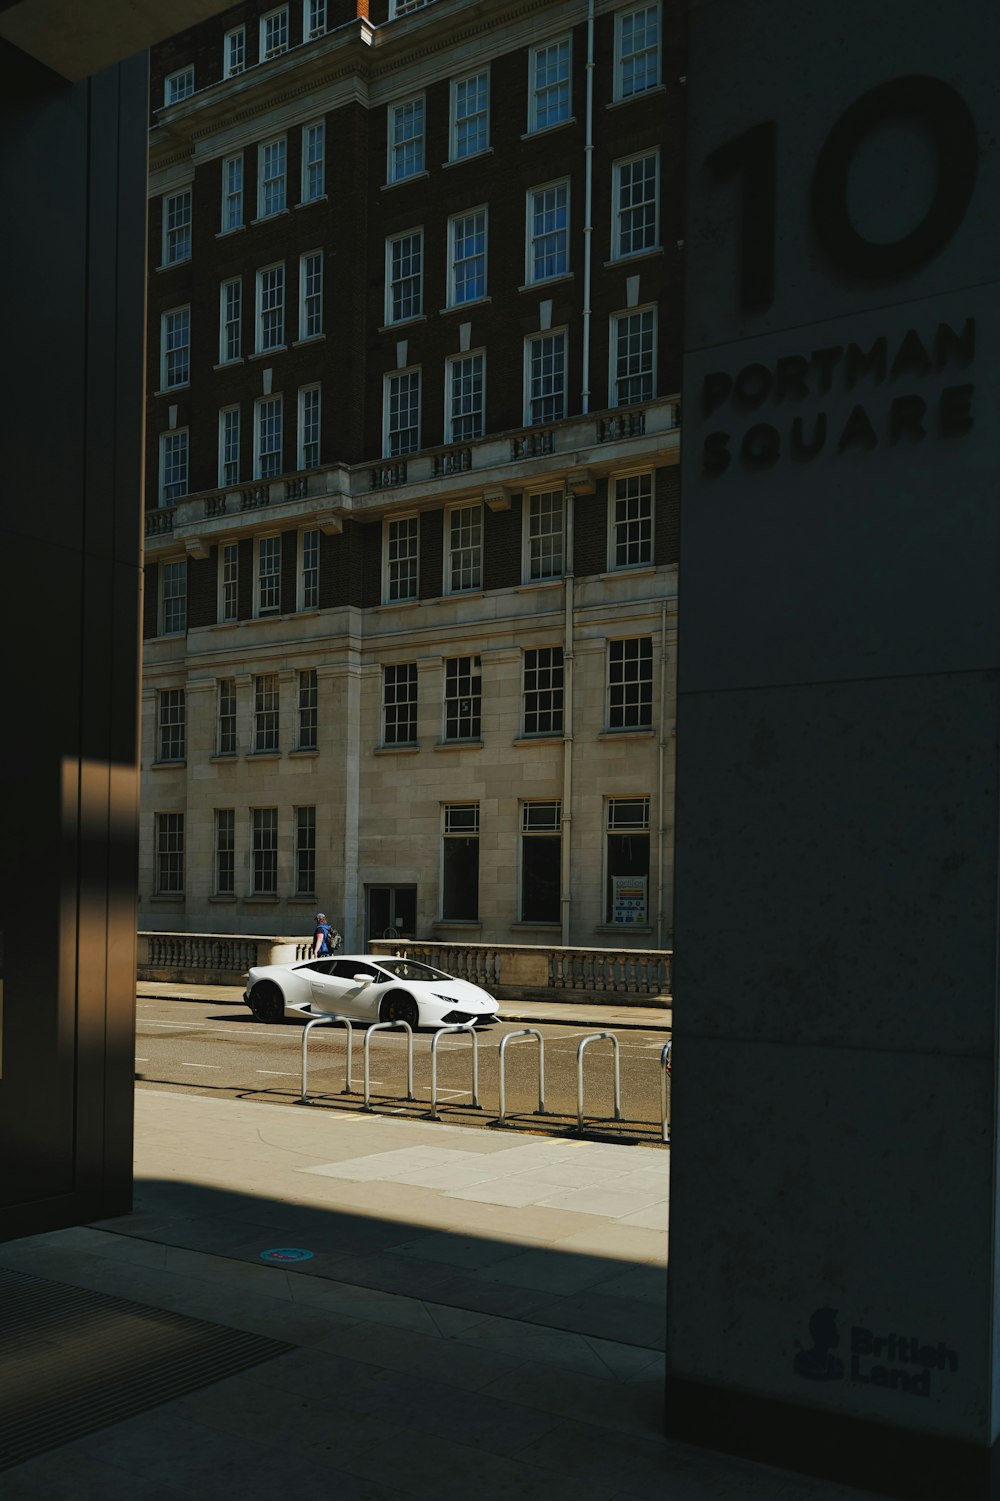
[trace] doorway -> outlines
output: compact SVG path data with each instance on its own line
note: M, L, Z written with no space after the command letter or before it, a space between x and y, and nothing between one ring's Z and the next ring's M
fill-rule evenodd
M366 949L371 939L392 938L415 938L417 886L398 886L368 885L365 889L365 933Z

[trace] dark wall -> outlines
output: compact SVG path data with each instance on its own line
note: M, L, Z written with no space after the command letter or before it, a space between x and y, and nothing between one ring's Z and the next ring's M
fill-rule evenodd
M146 64L144 55L78 86L68 84L6 43L0 43L0 183L7 227L0 252L6 285L19 289L4 311L7 382L0 420L4 427L5 483L0 494L0 548L7 562L0 603L7 715L0 756L0 1237L11 1237L122 1212L130 1207L134 1049L138 628L141 593L140 559Z

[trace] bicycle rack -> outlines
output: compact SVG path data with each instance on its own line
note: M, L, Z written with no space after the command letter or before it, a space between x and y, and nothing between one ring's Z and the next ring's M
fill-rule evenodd
M672 1041L668 1041L663 1047L660 1055L661 1075L661 1115L662 1141L669 1144L670 1138L670 1123L668 1119L667 1094L667 1077L671 1070L671 1063Z
M370 1046L372 1037L376 1032L402 1028L407 1032L407 1100L412 1102L415 1098L413 1090L413 1030L409 1023L402 1020L375 1023L368 1028L364 1041L364 1110L370 1110Z
M499 1046L499 1110L498 1125L504 1125L506 1116L505 1099L505 1049L513 1039L530 1036L536 1037L538 1043L539 1087L539 1102L536 1114L547 1114L544 1102L544 1040L540 1031L534 1028L526 1027L504 1035Z
M352 1063L353 1023L350 1019L334 1014L330 1014L313 1018L307 1022L303 1034L302 1045L301 1086L300 1103L308 1104L307 1086L308 1066L308 1046L309 1034L314 1027L323 1025L340 1024L347 1027L346 1075L345 1086L341 1093L350 1094L354 1092L352 1086Z
M609 1032L588 1035L581 1040L577 1052L577 1072L578 1078L577 1101L578 1132L583 1133L583 1121L584 1086L583 1077L583 1055L586 1048L595 1041L608 1040L613 1043L614 1073L614 1121L622 1120L621 1107L620 1068L620 1047L617 1035Z
M472 1054L473 1070L473 1087L472 1092L474 1109L482 1109L478 1097L478 1041L472 1021L462 1024L454 1024L440 1028L435 1033L431 1043L431 1108L429 1113L430 1119L437 1120L441 1118L437 1108L437 1050L440 1039L450 1033L466 1033L471 1037L473 1048Z

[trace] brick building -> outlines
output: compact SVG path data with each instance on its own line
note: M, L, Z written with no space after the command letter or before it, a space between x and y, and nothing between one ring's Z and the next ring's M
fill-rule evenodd
M151 93L141 926L161 930L306 933L320 904L354 947L389 928L427 938L649 947L670 945L680 354L682 50L680 6L577 0L477 3L365 0L293 0L276 7L249 0L154 50Z

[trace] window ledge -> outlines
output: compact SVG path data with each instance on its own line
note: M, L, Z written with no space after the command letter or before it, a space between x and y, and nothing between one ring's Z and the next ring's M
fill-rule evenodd
M608 269L630 265L641 260L664 255L664 248L661 244L643 250L611 258L603 263L604 269Z
M560 588L564 583L567 575L562 574L549 578L525 581L516 587L514 593L535 592L546 589Z
M481 931L483 925L480 919L469 920L465 919L442 919L433 921L432 926L434 930L453 929L472 930Z
M547 932L561 932L561 923L557 921L520 919L513 922L509 925L515 929L524 929L539 930Z
M180 758L178 759L157 759L150 763L150 769L183 769L187 766L186 758Z
M428 170L423 171L409 175L391 182L386 182L381 185L380 191L384 191L398 187L406 184L415 182L429 178L430 174Z
M251 751L248 758L257 761L272 760L279 760L283 752L279 751Z
M280 899L277 894L252 894L245 897L246 904L274 905L278 904Z
M236 903L237 899L235 894L212 894L207 899L210 904L221 904L231 905Z
M216 241L238 233L244 232L246 227L244 223L224 230L219 231L215 235Z
M288 347L285 343L265 351L261 351L250 354L247 358L251 361L255 361L267 359L279 353L287 352Z
M184 893L178 893L174 894L156 894L150 897L149 901L154 904L183 905L185 898Z
M575 279L575 273L567 272L555 276L526 283L518 287L519 293L527 293L534 292L540 289L546 289Z
M399 321L382 325L376 330L381 334L411 327L423 323L427 323L427 315L423 314L419 314Z
M152 394L153 398L168 397L172 397L177 393L189 390L191 385L190 379L171 387L162 388L155 390Z
M212 367L214 372L218 372L238 367L243 365L244 361L243 356L230 360L219 362Z
M666 86L661 83L651 88L639 91L630 95L615 99L607 103L605 107L609 110L618 109L634 103L638 100L664 95L667 91Z
M439 740L433 748L437 751L457 751L483 748L484 742L481 737L477 739L451 740Z
M642 577L655 575L658 570L655 564L649 563L631 567L611 568L596 576L601 581L609 581L619 579L623 577Z
M594 932L608 934L619 934L623 932L629 932L648 935L653 933L653 928L651 924L627 923L604 923L595 926Z
M314 748L298 748L289 752L289 758L298 759L317 759L320 753L318 747Z
M238 752L230 752L226 753L215 753L208 759L213 763L232 763L238 761L239 757Z
M297 348L325 341L327 337L325 333L321 333L312 335L293 341L292 348Z
M212 630L223 630L227 631L247 622L245 620L235 619L236 620L218 621L215 622L208 628Z
M571 115L565 119L527 132L521 135L520 140L526 141L546 136L555 131L577 123L576 117Z
M397 744L381 744L375 747L373 754L381 756L400 754L414 754L419 752L419 744L414 742Z
M297 211L308 208L315 204L323 203L328 201L328 194L324 193L307 200L301 200L293 205L293 211Z
M157 273L165 272L174 269L179 266L191 264L194 256L190 255L183 258L167 263L162 263L155 268Z
M449 591L439 597L444 600L463 599L461 600L480 599L485 597L486 590L481 589L457 590Z
M418 606L423 602L419 597L415 597L393 601L383 601L380 605L375 607L378 610L391 610L411 608Z
M442 169L450 169L462 165L467 162L480 160L485 157L494 154L494 147L490 145L478 151L465 156L447 160L441 163Z
M491 295L487 295L482 297L473 299L462 303L447 306L438 310L440 314L458 313L462 313L470 308L487 305L493 301Z
M512 746L519 748L534 748L547 745L561 745L565 743L566 736L562 734L554 735L541 734L536 736L528 735L516 737L512 740Z
M282 209L266 215L260 215L250 221L251 226L255 226L262 223L269 223L279 219L284 216L288 215L289 211L287 206Z
M599 732L596 738L600 740L616 740L624 738L636 738L653 739L655 735L654 727L623 727L614 729L607 729Z

